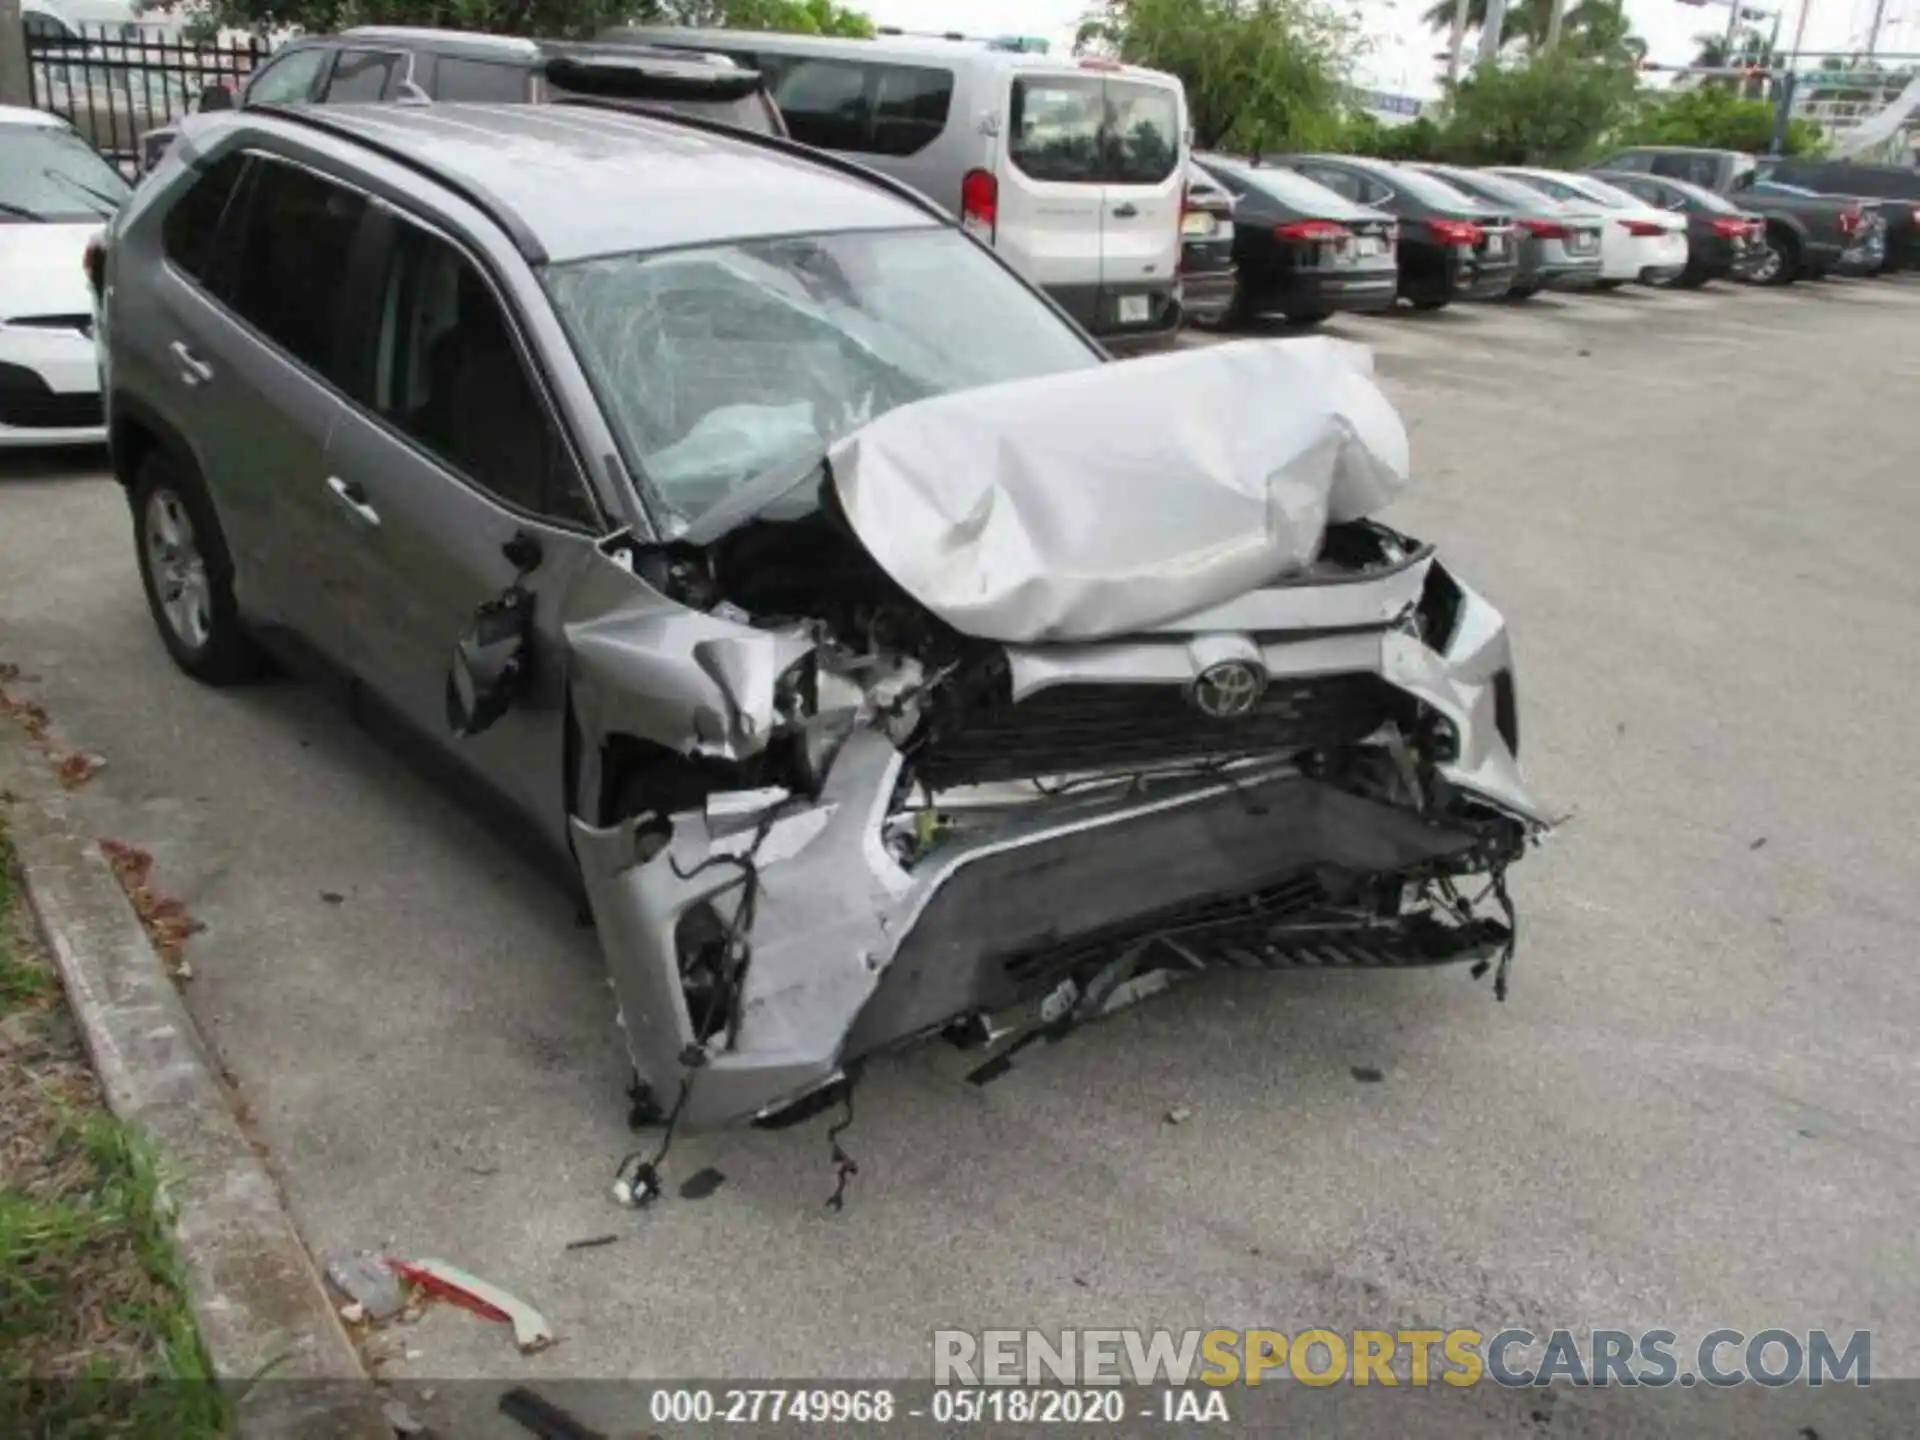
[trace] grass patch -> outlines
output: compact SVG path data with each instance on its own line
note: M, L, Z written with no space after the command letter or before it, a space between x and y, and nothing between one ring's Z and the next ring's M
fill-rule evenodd
M230 1415L212 1377L185 1299L155 1158L137 1135L108 1114L71 1025L54 975L25 914L0 816L0 1409L16 1417L5 1425L7 1435L56 1437L153 1436L193 1440L230 1434Z

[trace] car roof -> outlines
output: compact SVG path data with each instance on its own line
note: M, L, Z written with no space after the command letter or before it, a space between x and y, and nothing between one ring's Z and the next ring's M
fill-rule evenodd
M578 104L500 104L350 105L255 108L237 113L254 121L306 127L350 138L485 202L487 210L506 211L519 235L536 241L540 259L557 261L782 234L940 226L941 213L844 163L811 159L800 147L664 117Z

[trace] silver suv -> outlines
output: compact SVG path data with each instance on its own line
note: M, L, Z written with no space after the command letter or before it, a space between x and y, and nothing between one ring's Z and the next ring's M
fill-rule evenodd
M1422 545L1361 516L1405 461L1404 434L1355 355L1333 342L1251 343L1117 364L995 256L908 189L780 139L592 106L248 107L196 118L111 228L100 308L113 464L130 497L139 569L161 638L183 671L214 685L258 674L264 651L319 656L453 758L577 870L609 962L638 1079L661 1112L692 1126L773 1114L831 1093L863 1056L933 1031L982 1040L1007 1006L1026 1018L1007 1050L1211 966L1397 966L1505 958L1512 917L1466 900L1472 876L1504 907L1503 873L1545 821L1518 772L1515 696L1503 622Z

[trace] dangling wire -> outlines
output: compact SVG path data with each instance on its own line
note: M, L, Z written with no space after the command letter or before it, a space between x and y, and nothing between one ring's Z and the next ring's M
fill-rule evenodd
M1493 894L1503 913L1508 930L1507 939L1496 968L1494 987L1497 1001L1503 1002L1507 999L1509 973L1517 946L1517 913L1507 890L1504 865L1494 872L1492 884Z
M843 1099L845 1110L843 1118L828 1130L831 1159L836 1168L836 1181L834 1190L825 1203L826 1207L838 1212L844 1210L845 1195L849 1179L859 1171L858 1164L848 1155L839 1142L839 1138L854 1122L854 1104L853 1095L855 1076L851 1071L844 1080Z

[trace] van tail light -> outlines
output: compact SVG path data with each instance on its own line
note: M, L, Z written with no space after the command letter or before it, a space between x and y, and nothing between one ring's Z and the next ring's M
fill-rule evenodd
M1852 235L1858 232L1861 227L1863 220L1862 212L1858 206L1842 212L1840 216L1840 230L1843 235Z
M83 254L83 267L90 288L96 300L102 299L104 292L106 253L105 246L101 237L97 235L89 239Z
M1332 243L1348 238L1351 232L1345 226L1327 220L1304 220L1277 225L1273 232L1276 238L1285 241L1321 243Z
M1748 232L1751 226L1746 220L1735 217L1715 217L1712 222L1712 230L1715 236L1722 238L1735 238Z
M1621 223L1629 235L1639 238L1653 238L1663 234L1665 228L1656 222L1640 220L1622 220Z
M1485 231L1481 226L1471 221L1444 219L1428 221L1428 228L1436 242L1445 245L1470 247L1479 245L1485 239Z
M1916 207L1912 212L1912 218L1913 222L1916 226L1920 226L1920 207Z
M1565 240L1569 237L1568 227L1560 223L1549 220L1519 218L1517 223L1537 238L1544 240L1553 239Z
M997 234L998 179L989 171L977 168L966 172L961 189L961 215L964 228L988 244L993 244Z

